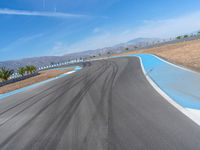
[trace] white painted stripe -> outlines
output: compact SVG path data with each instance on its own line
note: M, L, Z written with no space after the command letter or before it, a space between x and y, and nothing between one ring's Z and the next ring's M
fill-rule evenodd
M141 67L144 74L147 80L154 89L163 97L171 104L181 112L187 116L189 118L195 122L196 124L200 126L200 117L199 115L195 115L192 113L191 112L192 109L190 109L190 110L183 107L178 104L171 98L161 89L159 88L157 84L153 82L153 81L147 74L147 73L144 68L142 60L139 56L134 56L139 58Z
M68 75L76 72L77 71L71 71L64 73L64 74Z
M194 117L195 115L196 120L197 118L200 123L200 110L193 109L186 108Z

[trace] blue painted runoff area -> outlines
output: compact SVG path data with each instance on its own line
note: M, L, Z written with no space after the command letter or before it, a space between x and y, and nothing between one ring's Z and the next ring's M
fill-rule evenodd
M72 68L73 70L73 67L61 67L57 68L53 68L48 70L63 70Z
M40 85L54 80L57 79L64 77L70 74L63 74L61 75L60 75L56 77L49 79L48 79L44 81L39 82L29 86L15 90L4 94L0 94L0 99L2 99L15 94L26 91L27 90L35 87ZM69 68L73 68L75 69L71 72L75 72L83 68L79 67L81 66L77 66L73 67L69 67ZM56 70L59 68L54 69ZM65 69L67 69L66 67Z
M189 70L183 69L165 61L153 55L149 54L140 54L136 55L128 55L131 56L136 56L141 58L142 62L141 62L143 65L147 75L160 87L163 91L175 101L182 106L186 108L199 109L200 109L200 74Z

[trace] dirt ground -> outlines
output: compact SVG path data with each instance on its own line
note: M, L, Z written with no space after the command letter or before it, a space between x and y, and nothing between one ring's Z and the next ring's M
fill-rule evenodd
M7 92L22 88L33 84L39 82L58 76L64 73L68 72L72 70L72 68L67 68L69 69L61 70L48 70L39 72L40 74L36 76L14 83L10 84L0 87L0 94L7 93Z
M196 71L200 72L200 40L192 40L194 41L190 41L173 44L169 44L158 47L147 49L142 50L138 51L130 51L123 54L132 54L145 53L149 53L157 55L169 61L186 67Z

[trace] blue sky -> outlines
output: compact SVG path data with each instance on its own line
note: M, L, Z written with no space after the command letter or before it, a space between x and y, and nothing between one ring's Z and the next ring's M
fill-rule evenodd
M61 55L69 53L105 47L110 46L139 37L151 37L166 38L175 36L180 34L193 32L200 30L200 0L126 0L11 0L0 0L0 61L25 58L30 57L50 55Z

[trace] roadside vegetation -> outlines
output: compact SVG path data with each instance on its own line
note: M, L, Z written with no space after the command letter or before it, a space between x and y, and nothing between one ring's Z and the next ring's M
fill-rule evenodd
M176 39L184 39L189 37L193 37L188 35L184 35L182 36L177 36Z
M24 76L26 72L26 68L24 67L20 67L17 71L19 75Z
M40 71L40 72L37 76L33 76L29 78L23 79L25 80L20 80L20 81L5 85L1 87L0 88L0 94L2 94L15 90L32 85L39 82L47 80L51 78L53 78L65 73L73 70L73 68L67 68L64 70L48 70Z
M23 67L18 68L17 73L21 76L23 76L35 73L37 70L38 69L34 66L33 65L29 66ZM9 80L12 75L14 74L14 70L9 69L4 67L0 68L0 81L5 81Z
M34 74L32 73L36 72L36 70L37 70L35 66L26 66L25 69L26 73L29 74Z
M200 36L200 31L198 31L198 32L193 34L189 34L181 35L176 37L177 40L183 39L191 37Z
M9 79L10 77L14 72L14 70L11 70L4 67L3 66L0 70L0 77L1 81L5 81Z

